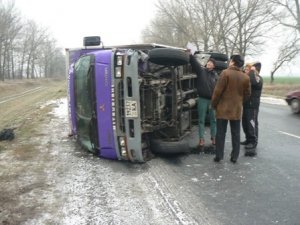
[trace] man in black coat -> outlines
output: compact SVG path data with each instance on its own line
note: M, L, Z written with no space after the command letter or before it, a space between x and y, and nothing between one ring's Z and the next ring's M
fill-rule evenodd
M190 62L194 72L197 74L197 86L198 98L197 105L198 111L199 133L199 143L198 145L202 151L205 143L204 139L205 129L205 120L207 112L209 113L210 121L210 129L211 139L212 145L215 145L216 127L216 123L215 112L211 106L211 100L212 96L218 77L218 75L214 69L216 65L216 61L212 58L209 58L207 62L205 67L202 66L199 60L197 60L197 55L190 55Z
M257 62L252 65L246 65L245 72L250 78L251 88L251 95L249 99L243 104L242 127L245 134L246 140L240 143L245 146L246 151L245 156L256 156L256 147L258 143L258 117L260 101L263 85L263 78L259 75L261 68L261 63Z

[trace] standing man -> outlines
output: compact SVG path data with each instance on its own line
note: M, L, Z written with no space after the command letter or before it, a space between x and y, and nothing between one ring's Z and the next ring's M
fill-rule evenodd
M249 97L251 92L250 85L250 79L245 73L241 71L241 68L244 64L244 60L242 56L238 55L232 55L229 64L229 68L222 71L222 72L215 88L212 98L212 106L216 111L217 124L216 147L216 155L214 159L215 162L218 162L224 158L224 147L228 121L229 121L231 130L232 144L232 149L230 161L233 163L236 163L239 155L240 149L240 122L242 115L242 106L244 101Z
M216 122L215 113L211 106L211 100L214 89L218 78L218 74L214 71L215 65L216 67L216 62L213 58L209 58L206 64L205 68L202 67L200 62L196 59L197 55L190 55L190 62L193 69L197 75L197 87L198 97L197 106L198 112L199 134L199 146L202 150L204 146L205 142L204 136L205 132L205 119L208 111L210 119L210 129L212 145L215 145L216 129Z
M252 65L246 65L245 72L250 78L251 88L251 95L249 99L244 103L243 108L242 125L246 140L240 143L245 146L246 151L245 156L256 156L256 148L258 141L258 116L260 101L263 85L263 78L259 75L261 68L261 63L257 62Z

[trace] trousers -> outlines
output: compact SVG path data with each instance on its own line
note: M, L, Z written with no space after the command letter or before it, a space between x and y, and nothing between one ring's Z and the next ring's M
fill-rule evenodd
M242 118L242 126L245 136L247 142L250 143L257 145L258 139L258 114L259 110L254 108L244 108Z
M240 150L240 120L235 120L217 119L217 125L216 144L216 157L223 160L224 156L225 139L226 135L228 122L229 120L231 132L231 139L232 145L231 158L236 161L239 156Z
M211 107L211 100L199 97L198 100L197 104L198 112L199 130L199 137L200 139L204 139L205 127L205 119L208 111L210 122L210 130L211 138L215 138L216 134L216 123L215 112Z

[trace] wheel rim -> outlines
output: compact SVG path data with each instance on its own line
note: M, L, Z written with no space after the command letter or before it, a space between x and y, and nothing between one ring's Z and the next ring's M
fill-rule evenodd
M300 110L300 105L299 100L295 99L293 100L292 100L291 104L291 108L294 113L298 113Z

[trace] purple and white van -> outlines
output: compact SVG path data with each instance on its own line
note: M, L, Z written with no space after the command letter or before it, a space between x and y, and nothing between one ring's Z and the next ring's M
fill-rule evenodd
M154 44L127 45L106 47L100 46L94 47L100 44L100 37L85 37L84 42L85 48L71 49L66 49L68 64L68 91L70 127L70 132L84 148L104 158L123 160L128 160L134 162L144 162L148 160L150 153L171 153L188 152L197 145L197 118L196 101L197 97L196 84L196 74L192 72L189 62L189 55L186 49Z

